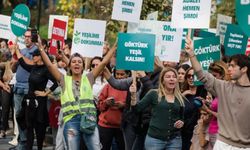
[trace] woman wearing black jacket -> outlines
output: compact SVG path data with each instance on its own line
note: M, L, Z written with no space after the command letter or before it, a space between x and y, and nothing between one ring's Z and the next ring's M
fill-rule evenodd
M187 100L184 101L185 105L184 112L184 125L182 129L182 150L189 150L191 145L191 139L193 135L193 131L195 126L196 125L199 118L199 109L195 104L194 99L197 97L202 97L205 99L207 95L207 92L203 85L196 86L194 83L194 70L191 66L186 72L185 77L185 81L182 95L186 97Z
M146 108L143 112L139 114L135 114L135 113L131 111L130 107L131 99L131 95L129 91L129 88L132 83L132 77L118 80L111 76L111 75L107 69L104 71L104 75L110 85L114 88L120 90L127 90L128 92L126 100L126 104L125 108L123 112L122 121L122 127L124 136L125 144L125 149L128 150L143 150L144 148L144 142L146 135L149 123L151 116L151 107ZM138 92L140 100L150 89L157 89L158 87L159 76L162 69L162 66L158 57L157 59L157 56L154 62L154 70L150 75L146 75L144 71L138 71L137 74L138 79L141 81L136 85L141 86L137 88L140 89Z
M33 62L27 61L25 57L23 57L23 56L17 48L16 50L16 54L18 58L18 61L23 68L29 72L30 72L29 81L29 89L28 93L24 98L23 104L22 107L24 107L25 111L25 124L27 131L27 150L32 150L32 148L34 140L34 130L35 128L37 142L38 150L42 150L43 142L45 137L46 129L48 123L47 100L47 95L52 91L56 89L58 85L56 81L52 76L45 65L44 64L39 51L38 49L34 51L32 55L33 57ZM49 79L50 80L54 83L53 84L46 92L46 86Z

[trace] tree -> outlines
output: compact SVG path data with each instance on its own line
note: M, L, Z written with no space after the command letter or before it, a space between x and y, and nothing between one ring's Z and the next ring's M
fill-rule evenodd
M106 20L107 22L106 39L109 41L114 41L121 26L121 22L117 21L111 20L112 9L114 0L59 0L59 5L57 8L59 14L69 16L68 33L70 38L72 37L74 21L75 18L98 19L96 20ZM158 11L158 20L165 21L171 21L172 8L173 0L143 0L141 15L141 20L145 20L148 14L155 11ZM223 0L221 4L217 5L215 14L214 12L211 17L210 27L216 27L217 15L219 13L226 15L231 16L235 19L235 5L234 0ZM216 0L212 0L212 1L216 3Z

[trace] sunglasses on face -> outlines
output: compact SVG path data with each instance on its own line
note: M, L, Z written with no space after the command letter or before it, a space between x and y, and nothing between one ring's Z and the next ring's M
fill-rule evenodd
M194 78L194 75L192 74L188 74L187 77L189 80L191 77Z
M94 68L99 65L97 64L91 64L91 68Z

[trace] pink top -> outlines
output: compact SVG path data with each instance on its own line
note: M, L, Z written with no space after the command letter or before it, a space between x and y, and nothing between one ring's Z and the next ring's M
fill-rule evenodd
M218 126L217 117L214 116L213 115L209 125L209 129L207 130L209 130L209 134L217 134L218 130ZM212 101L211 106L211 110L215 112L217 112L218 108L218 98L217 97Z

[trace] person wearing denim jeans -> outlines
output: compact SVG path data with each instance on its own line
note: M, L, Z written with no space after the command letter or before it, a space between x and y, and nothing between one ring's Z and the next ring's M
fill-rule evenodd
M14 115L18 116L20 114L22 105L21 106L24 95L28 93L28 89L23 89L15 87L14 92L14 109L16 110L16 114ZM27 141L26 134L26 130L22 130L19 124L17 122L19 135L18 140L18 146L17 144L18 150L26 150L26 139Z
M147 134L145 141L145 149L152 150L164 150L162 149L169 150L180 150L181 148L181 142L182 144L181 136L179 135L170 140L166 141L161 140L156 138L151 137L148 135Z
M184 112L184 100L179 89L178 79L178 72L173 68L164 68L161 72L159 79L159 88L154 90L150 90L139 102L137 102L136 89L136 84L133 83L130 87L131 97L131 112L138 113L151 106L152 108L152 115L144 145L146 150L162 150L160 149L169 150L181 150L182 145L181 142L181 136L180 130L184 124L183 120Z
M80 145L80 138L82 135L85 140L87 148L91 150L97 150L101 149L100 140L98 131L96 126L92 133L87 133L81 130L80 124L82 115L86 113L96 114L96 109L94 105L93 94L92 88L95 79L97 78L109 61L116 49L116 44L106 55L103 59L102 62L89 73L83 75L84 68L85 66L83 57L78 53L74 53L69 60L67 60L69 71L68 75L64 75L57 69L55 65L52 64L45 52L42 46L40 38L39 41L39 49L43 60L46 65L51 73L54 77L60 84L62 89L61 100L62 109L63 113L63 120L65 124L64 131L64 135L68 150L72 150L77 149Z
M22 105L21 106L24 95L28 93L28 82L29 72L28 72L21 66L16 63L17 66L15 67L17 68L16 73L16 83L14 86L14 91L13 89L14 95L14 109L16 110L16 114L14 115L18 116L20 114ZM27 62L31 64L33 63L31 59L32 59L32 54L37 47L34 44L31 40L31 29L28 29L25 33L25 42L26 48L22 49L21 52L25 58ZM19 123L18 126L19 136L18 145L18 149L21 150L26 150L26 131L21 129Z
M79 150L80 148L80 140L82 135L82 139L83 138L86 145L88 149L93 150L98 150L102 149L100 147L99 135L97 127L96 126L95 130L93 134L82 134L82 132L80 130L80 125L81 115L77 115L72 118L72 119L65 123L64 130L64 136L67 143L68 150Z

